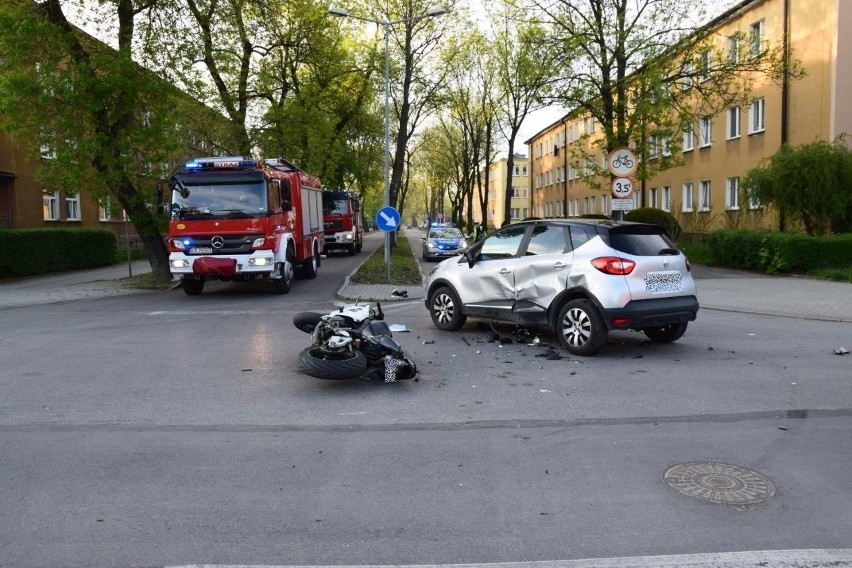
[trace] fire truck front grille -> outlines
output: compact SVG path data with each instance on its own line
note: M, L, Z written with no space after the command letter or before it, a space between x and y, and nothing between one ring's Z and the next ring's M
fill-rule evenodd
M192 255L210 254L219 255L247 254L252 251L251 245L258 235L213 235L211 236L198 236L190 237L192 245L187 248L187 254Z
M333 229L331 230L338 229L343 229L343 222L340 220L333 220L329 221L324 221L324 227L326 230Z

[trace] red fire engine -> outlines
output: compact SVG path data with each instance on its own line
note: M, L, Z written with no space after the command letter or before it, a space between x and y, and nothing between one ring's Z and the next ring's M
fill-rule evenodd
M323 191L323 198L325 243L325 250L330 251L334 249L346 250L350 256L361 251L363 240L363 219L361 210L360 201L355 193L351 191Z
M176 171L168 184L171 194L168 247L171 273L178 279L187 295L200 295L207 280L237 280L270 279L274 292L283 294L290 291L294 275L309 279L316 277L323 248L322 193L320 180L283 159L254 160L241 157L208 157L192 159ZM158 187L158 200L162 200L164 181Z

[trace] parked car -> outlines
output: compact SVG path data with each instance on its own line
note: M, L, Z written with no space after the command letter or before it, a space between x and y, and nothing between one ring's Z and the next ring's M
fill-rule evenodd
M424 260L430 260L450 257L460 255L467 251L468 245L465 237L461 231L455 224L449 223L433 223L429 228L426 236L423 240L422 256Z
M443 260L431 273L426 284L426 306L435 325L441 330L458 331L469 317L534 326L546 326L554 330L562 346L575 355L591 355L603 348L610 330L625 329L640 330L654 342L665 343L676 341L686 332L688 322L695 320L699 306L688 260L676 247L663 228L656 225L605 220L578 220L553 219L527 221L509 225L491 234L475 245L461 258Z

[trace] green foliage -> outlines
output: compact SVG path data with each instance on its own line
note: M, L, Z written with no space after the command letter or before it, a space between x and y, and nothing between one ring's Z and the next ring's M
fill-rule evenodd
M805 273L819 269L852 268L852 234L847 234L817 237L800 234L781 233L774 231L749 231L741 229L726 229L710 233L705 241L712 251L713 257L718 264L735 268L758 270L771 274L784 273Z
M115 263L117 248L115 233L104 229L50 229L25 229L0 231L0 278L27 276L110 265Z
M383 283L405 285L419 285L423 283L418 261L414 257L407 239L402 233L397 232L397 245L391 250L391 279L388 283L387 274L387 266L384 261L384 245L380 246L358 269L356 273L352 275L350 281L354 283L369 284L379 284Z
M668 212L655 208L645 207L647 208L640 208L629 211L624 217L625 221L648 223L654 224L662 226L673 240L678 240L682 231L681 227L677 220Z
M848 227L852 221L852 151L847 147L843 138L839 138L833 142L820 141L802 145L795 148L785 145L759 167L749 171L743 181L744 199L774 207L787 220L801 223L808 235L823 235L842 227Z

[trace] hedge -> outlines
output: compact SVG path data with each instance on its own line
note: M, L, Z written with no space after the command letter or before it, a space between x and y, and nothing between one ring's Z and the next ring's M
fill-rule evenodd
M852 234L848 233L818 237L794 233L783 233L769 230L755 231L740 229L725 229L710 233L704 241L710 248L716 262L723 266L763 271L770 274L785 273L803 273L813 269L825 268L848 267L852 266Z
M44 229L17 229L0 231L0 278L28 276L111 265L116 262L117 244L115 233L105 229L62 229L46 228Z

